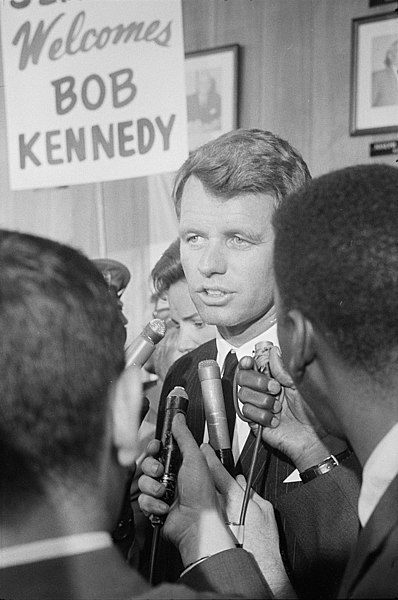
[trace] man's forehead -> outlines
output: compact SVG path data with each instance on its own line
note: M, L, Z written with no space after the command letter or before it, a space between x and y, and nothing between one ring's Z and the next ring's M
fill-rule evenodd
M271 228L274 209L274 200L272 196L247 194L228 199L223 199L206 196L196 201L187 197L182 203L179 224L179 233L203 228L208 229L216 229L228 232L249 229L254 231Z

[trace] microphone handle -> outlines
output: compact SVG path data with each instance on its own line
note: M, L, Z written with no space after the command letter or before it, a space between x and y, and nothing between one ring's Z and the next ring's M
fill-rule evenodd
M188 398L184 389L178 386L167 396L165 413L161 438L161 447L159 456L159 460L164 467L164 472L159 481L165 485L166 490L162 500L171 506L174 499L176 490L178 473L181 463L182 457L177 443L172 434L172 424L174 417L177 413L182 413L186 416L188 405ZM151 515L151 521L153 525L163 523L165 518Z
M128 356L126 362L128 367L134 365L141 368L147 361L152 354L155 349L155 344L149 339L139 335L128 348Z

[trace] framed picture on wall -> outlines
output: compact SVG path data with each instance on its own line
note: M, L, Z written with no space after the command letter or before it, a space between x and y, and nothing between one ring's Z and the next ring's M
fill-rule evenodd
M238 127L238 63L239 45L235 44L185 54L185 69L187 104L188 132L188 145L190 151L222 134Z
M350 121L350 134L354 136L398 131L398 13L394 12L353 19L352 26L351 100Z

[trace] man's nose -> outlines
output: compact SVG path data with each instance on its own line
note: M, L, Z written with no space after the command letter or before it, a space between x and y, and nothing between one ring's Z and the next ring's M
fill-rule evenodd
M207 277L213 274L221 274L226 272L227 263L225 253L225 249L222 244L216 241L209 241L203 250L198 264L198 268L201 273L202 274Z

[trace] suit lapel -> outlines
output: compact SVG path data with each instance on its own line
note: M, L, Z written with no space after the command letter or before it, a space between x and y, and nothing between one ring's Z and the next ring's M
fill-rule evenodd
M392 482L384 494L379 502L365 527L361 531L355 548L348 563L339 596L342 598L347 597L355 586L357 582L371 566L372 562L372 557L377 555L377 550L398 522L397 508L398 490L398 475Z

